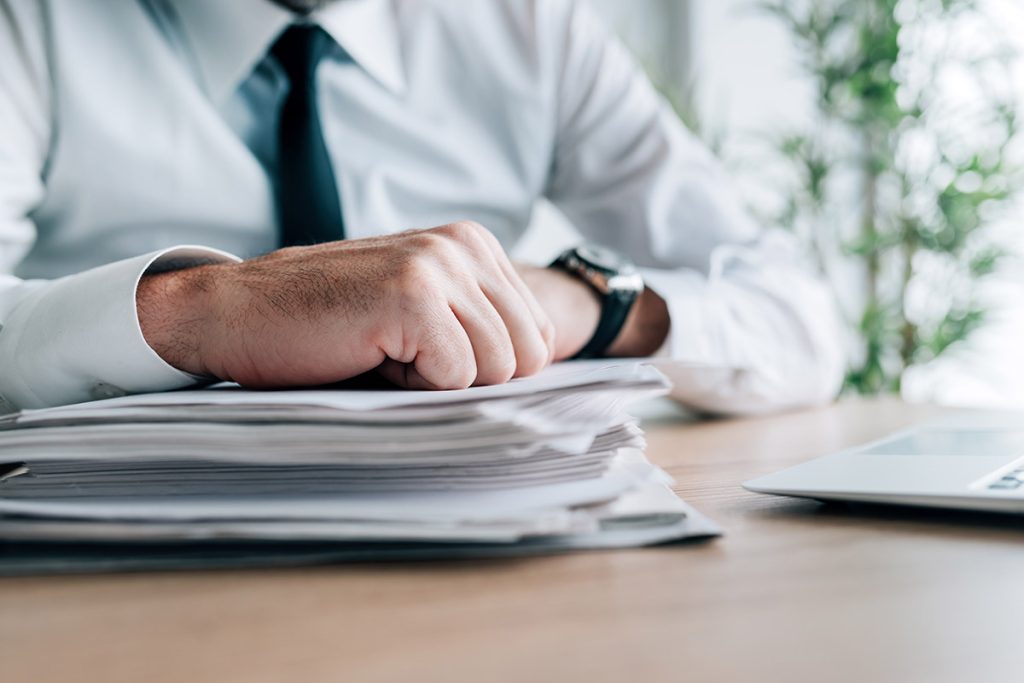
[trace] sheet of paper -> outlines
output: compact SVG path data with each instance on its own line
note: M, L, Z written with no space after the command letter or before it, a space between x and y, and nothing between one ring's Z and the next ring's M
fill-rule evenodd
M535 376L517 379L505 384L446 391L375 390L351 390L329 389L278 391L248 391L233 385L222 384L202 389L127 396L82 404L30 411L24 414L59 413L70 414L77 410L92 411L125 407L144 407L186 405L240 405L323 407L350 412L368 412L415 406L456 406L461 403L486 401L536 395L542 392L550 392L601 384L648 386L666 392L669 385L662 374L651 366L630 361L592 360L555 364Z
M625 548L711 538L721 533L719 526L687 505L689 512L673 524L640 529L615 529L586 534L571 534L521 539L514 543L433 543L420 541L366 542L217 542L168 544L111 542L64 543L14 542L0 546L0 574L9 576L124 571L229 569L308 566L344 563L444 559L468 559L488 557L517 557L585 550Z
M648 544L717 531L671 492L667 475L644 458L642 433L627 412L629 402L667 392L667 379L653 367L638 362L603 360L557 365L536 376L501 385L448 392L373 391L333 389L263 392L228 386L121 398L17 414L0 420L0 512L0 572L56 566L75 552L86 566L111 568L221 566L414 557L422 555L515 554Z
M135 520L174 521L222 519L283 520L423 520L493 521L521 518L535 512L610 501L646 481L663 479L664 474L635 452L626 452L599 478L488 491L413 491L400 494L351 492L343 495L263 496L216 496L91 499L34 499L0 498L0 515L103 520Z

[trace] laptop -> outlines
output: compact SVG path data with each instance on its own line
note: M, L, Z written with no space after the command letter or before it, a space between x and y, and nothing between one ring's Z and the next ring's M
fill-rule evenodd
M983 424L976 419L960 420L953 419L912 428L871 443L821 457L780 472L746 482L743 487L755 492L830 501L844 501L1024 513L1024 415Z

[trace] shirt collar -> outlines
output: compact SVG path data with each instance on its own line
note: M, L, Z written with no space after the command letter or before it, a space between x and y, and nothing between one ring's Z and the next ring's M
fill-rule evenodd
M214 0L174 0L174 7L195 57L206 88L216 104L224 104L265 55L279 34L296 19L295 15L268 0L260 2L246 2ZM396 20L390 0L338 0L310 16L310 21L319 24L352 57L353 61L389 90L399 94L405 90L405 79Z
M338 0L313 15L313 19L343 47L357 64L388 89L397 94L404 92L406 85L397 20L392 2L388 0Z

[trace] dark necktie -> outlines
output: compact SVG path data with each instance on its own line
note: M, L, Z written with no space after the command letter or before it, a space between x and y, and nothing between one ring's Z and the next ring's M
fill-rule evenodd
M276 188L281 246L305 245L344 239L344 229L338 190L331 162L324 141L317 105L316 70L320 60L332 43L332 39L317 25L293 25L282 34L271 50L286 74L289 82L289 90L280 112L278 134L278 155Z

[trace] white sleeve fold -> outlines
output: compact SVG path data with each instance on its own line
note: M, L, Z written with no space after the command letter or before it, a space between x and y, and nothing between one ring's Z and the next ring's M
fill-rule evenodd
M0 395L10 408L34 408L86 401L132 393L168 390L188 386L201 379L175 369L162 360L145 341L137 318L136 291L139 280L148 271L162 271L236 259L232 256L212 249L186 246L171 248L106 265L52 281L31 281L0 292L0 299L7 311L0 330ZM9 297L21 295L20 301L12 305Z
M643 269L646 284L667 301L671 319L670 334L656 364L674 381L672 397L693 408L719 414L754 414L823 403L833 399L839 389L845 365L839 324L830 290L804 267L790 236L774 232L753 245L720 247L713 255L714 266L707 276L688 270Z
M625 49L606 30L584 3L567 0L548 4L556 29L550 42L561 56L557 92L559 120L552 176L546 193L585 237L628 254L642 267L648 286L666 300L671 316L670 338L657 362L675 382L674 397L690 407L719 414L759 413L827 402L838 392L844 370L844 346L832 296L788 234L763 230L749 215L723 167L682 123L653 87Z
M24 280L15 276L16 267L33 246L37 229L30 217L45 196L44 175L53 134L50 68L47 59L47 23L44 3L0 0L0 261L0 413L19 408L35 408L90 400L131 392L157 391L187 386L198 379L169 366L147 345L139 326L135 301L137 284L144 273L235 259L226 253L199 247L176 247L120 261L55 280Z

